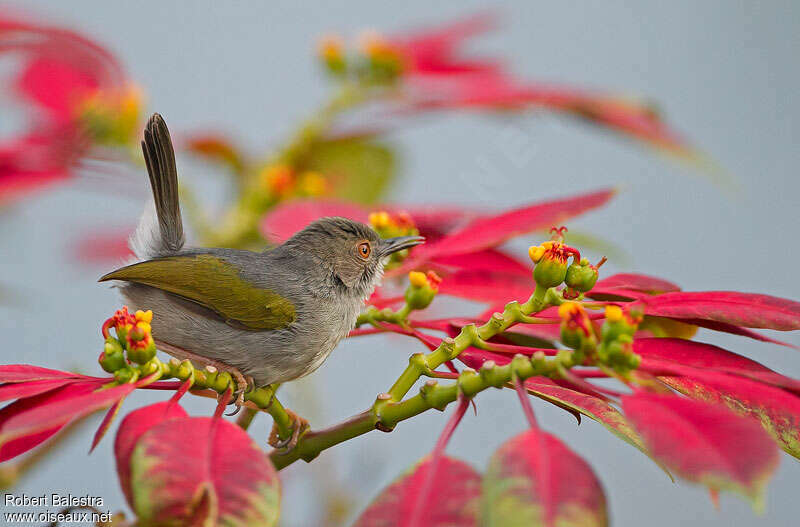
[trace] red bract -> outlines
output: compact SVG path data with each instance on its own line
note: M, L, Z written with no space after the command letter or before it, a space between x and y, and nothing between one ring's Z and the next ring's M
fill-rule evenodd
M600 483L589 465L554 436L541 431L530 430L513 438L500 447L491 460L484 480L485 518L487 525L580 525L590 527L603 527L607 525L607 509L605 497ZM541 448L538 435L543 434L545 456L537 455Z
M130 503L141 523L163 525L258 525L268 527L277 523L280 506L280 485L274 466L245 431L233 424L218 417L183 417L163 418L166 409L149 407L158 422L138 437L130 455L117 451L118 462L124 466L127 457L131 473L120 472L120 477L129 476L130 489L135 489ZM136 424L134 433L142 428L142 422Z
M150 379L142 379L136 383L108 386L114 379L94 377L25 365L0 366L0 388L0 401L17 399L0 410L0 461L11 459L34 448L55 434L65 426L94 412L117 404L138 387L148 383ZM102 431L110 424L110 420L100 425Z
M72 167L94 142L121 144L134 134L138 112L138 95L130 86L117 60L105 49L79 34L63 28L34 23L2 14L0 18L0 54L16 58L18 67L11 79L4 82L14 88L27 117L27 129L10 139L0 143L0 203L9 201L41 187L70 177Z
M800 303L767 295L722 291L711 291L707 292L676 292L663 294L641 301L641 305L647 314L672 318L718 322L737 326L788 331L800 329Z
M422 507L423 513L416 525L430 527L476 527L481 524L478 515L481 492L481 476L472 467L461 461L445 456L439 460L432 483L432 491L423 502ZM355 523L353 527L413 527L411 520L413 508L418 505L419 493L428 476L431 465L430 460L425 460L388 487L372 502Z
M133 503L133 495L131 491L130 480L131 469L130 460L139 439L143 434L161 422L172 419L187 417L188 415L182 407L173 401L164 401L140 408L128 414L121 422L115 439L114 450L117 470L121 487L129 503Z
M778 465L778 452L769 437L754 420L738 416L726 409L674 396L640 393L623 398L623 408L638 430L642 434L651 453L686 479L704 484L713 490L730 489L746 495L758 506L761 502L766 483Z
M410 110L419 110L445 108L542 108L575 116L668 151L691 157L697 156L677 134L666 126L652 106L643 102L594 93L569 87L521 80L504 68L500 60L463 58L460 48L472 37L490 29L495 25L489 15L478 15L424 31L382 39L376 35L369 35L365 46L367 53L375 60L396 63Z

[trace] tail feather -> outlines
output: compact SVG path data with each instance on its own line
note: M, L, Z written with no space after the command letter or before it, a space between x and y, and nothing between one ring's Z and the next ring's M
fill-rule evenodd
M156 113L150 118L145 129L142 148L153 194L153 203L149 204L136 231L129 241L130 247L139 258L150 258L177 252L184 246L185 240L179 203L177 172L174 151L167 126L162 117Z

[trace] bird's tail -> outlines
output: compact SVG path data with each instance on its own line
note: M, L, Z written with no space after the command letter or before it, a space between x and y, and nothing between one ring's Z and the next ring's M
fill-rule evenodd
M177 173L174 152L169 132L165 120L156 112L149 120L145 128L142 148L153 193L153 201L149 202L136 230L129 239L129 247L139 259L146 259L175 253L183 247L185 240L179 203Z

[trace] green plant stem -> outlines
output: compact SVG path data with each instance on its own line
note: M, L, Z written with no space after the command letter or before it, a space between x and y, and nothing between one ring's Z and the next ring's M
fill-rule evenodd
M456 382L440 386L437 381L430 379L420 389L420 393L403 401L389 401L386 393L379 395L376 403L382 403L380 413L376 414L373 408L356 415L343 422L323 430L309 432L303 435L295 448L287 453L273 451L270 456L276 468L280 470L301 459L308 462L317 457L321 452L338 444L367 433L377 428L389 432L400 422L413 417L433 408L442 411L462 393L468 397L473 397L478 393L491 387L502 388L515 377L523 380L536 375L558 378L562 369L574 366L569 354L561 354L557 357L547 358L542 354L535 354L531 359L522 355L515 356L509 364L498 366L492 361L487 361L478 372L468 368L460 374Z
M308 432L303 435L294 449L287 453L274 452L270 455L276 467L280 469L300 459L311 461L324 450L342 442L366 433L376 428L387 432L392 430L399 422L419 414L431 408L442 410L462 393L470 397L489 387L502 387L512 380L512 373L523 379L536 375L560 376L563 368L574 366L570 353L560 354L547 360L542 352L529 359L519 354L506 366L498 367L491 361L486 362L479 373L467 368L460 374L456 382L442 387L433 378L422 386L418 395L402 400L422 375L432 376L437 368L446 361L454 359L463 351L473 345L483 345L485 341L507 329L514 324L527 321L531 313L538 312L559 300L547 290L538 286L529 299L523 305L515 301L506 305L503 313L496 313L484 324L478 327L473 324L465 326L455 338L447 338L434 350L427 354L418 353L411 356L408 365L387 393L378 396L372 408L326 430ZM387 321L395 316L390 310L368 310L363 321L374 324L378 321Z

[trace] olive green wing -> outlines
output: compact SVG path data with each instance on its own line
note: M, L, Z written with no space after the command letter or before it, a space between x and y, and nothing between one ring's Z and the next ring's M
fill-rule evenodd
M170 256L137 263L124 267L103 276L99 281L122 280L146 285L160 289L197 303L213 311L230 324L253 330L271 330L283 328L292 323L296 317L295 307L292 302L271 290L258 287L240 277L238 270L224 260L212 254Z

